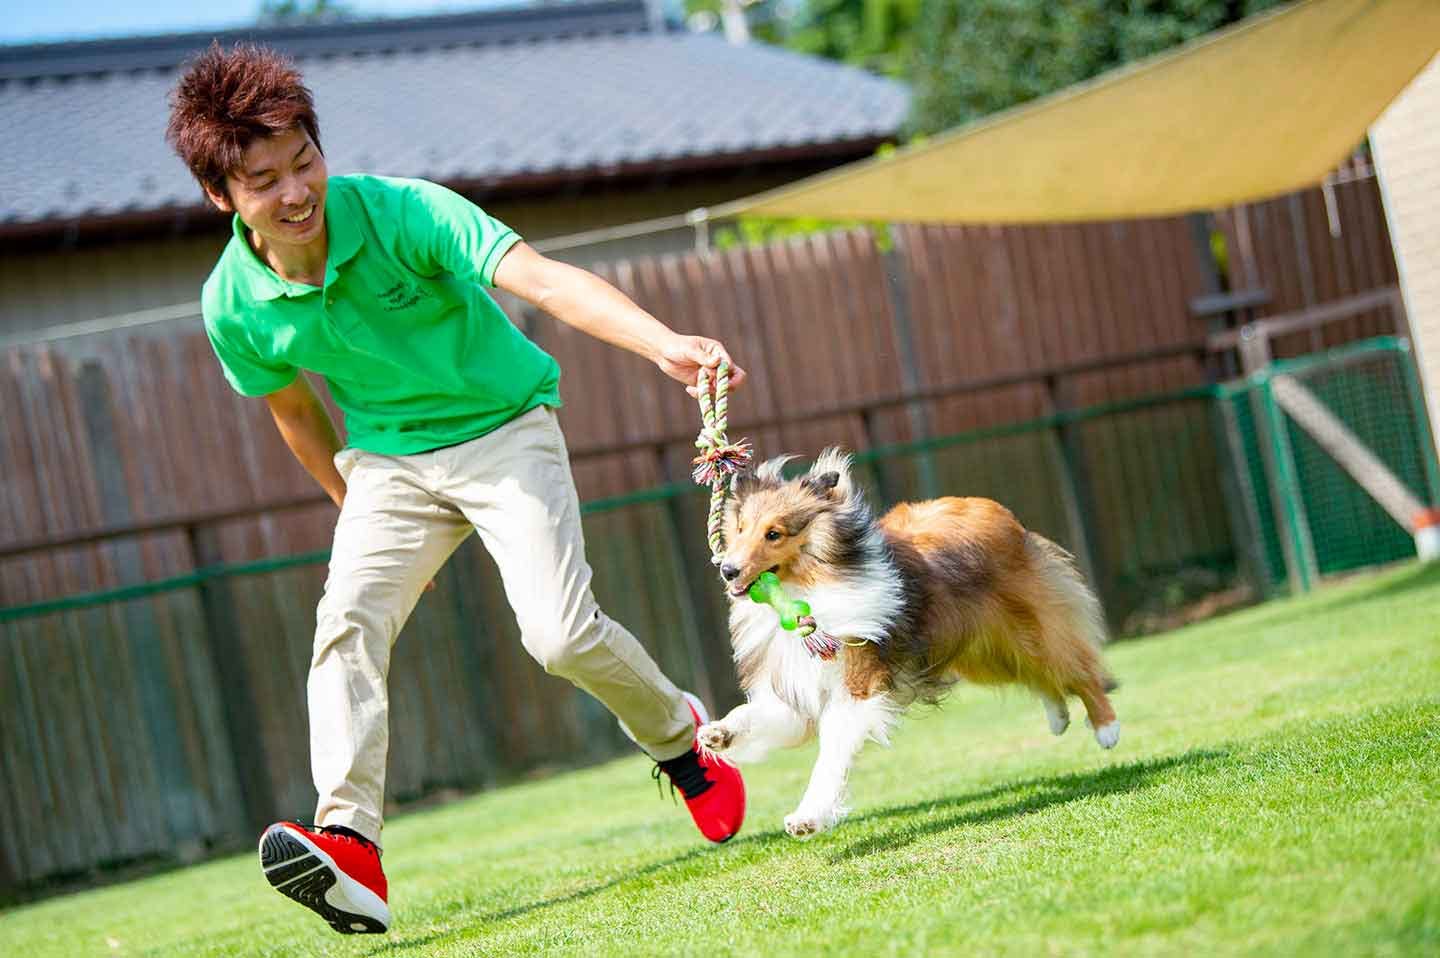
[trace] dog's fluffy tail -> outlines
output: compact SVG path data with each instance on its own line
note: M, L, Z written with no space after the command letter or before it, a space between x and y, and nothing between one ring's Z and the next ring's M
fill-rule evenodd
M1051 595L1059 621L1046 622L1046 627L1061 630L1085 642L1097 650L1108 640L1108 633L1099 601L1079 570L1072 554L1055 543L1034 532L1026 532L1026 547L1031 556L1033 564ZM1115 680L1106 673L1102 682L1106 691L1113 691L1116 686Z

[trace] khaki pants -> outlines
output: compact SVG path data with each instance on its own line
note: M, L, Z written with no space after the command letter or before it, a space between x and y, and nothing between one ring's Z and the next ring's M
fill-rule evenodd
M337 525L324 595L317 610L317 628L308 685L312 768L319 799L315 823L349 827L378 843L380 838L388 742L387 676L392 646L427 583L461 542L475 529L497 564L526 649L548 672L568 679L607 705L638 745L656 759L674 758L692 746L694 725L686 702L633 636L598 609L590 590L591 570L585 559L578 500L562 435L553 410L540 406L477 440L425 453L391 457L347 448L336 456L336 465L347 481L347 493Z

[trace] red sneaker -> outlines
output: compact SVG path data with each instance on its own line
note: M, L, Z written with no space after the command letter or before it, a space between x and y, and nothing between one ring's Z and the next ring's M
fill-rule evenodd
M387 901L387 883L381 867L379 852L372 843L349 832L335 829L310 829L293 821L271 825L261 836L259 846L260 861L267 879L280 893L317 913L340 933L382 933L388 930L390 916Z
M679 789L695 824L708 840L719 843L727 841L740 830L744 818L746 799L744 784L739 769L718 757L706 755L693 745L692 751L674 759L658 762L655 772L657 780L662 771L670 778L672 789ZM708 715L699 699L687 691L685 695L697 727L708 722Z

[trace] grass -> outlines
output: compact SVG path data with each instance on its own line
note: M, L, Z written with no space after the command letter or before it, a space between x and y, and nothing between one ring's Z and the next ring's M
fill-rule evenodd
M841 828L803 844L785 837L779 825L803 788L814 746L749 770L750 812L744 835L722 847L702 846L681 810L658 800L640 756L395 819L387 830L387 862L396 925L386 937L343 938L269 889L248 855L0 912L0 954L20 956L452 955L951 954L1440 954L1440 570L1411 566L1111 649L1125 734L1115 752L1102 753L1079 722L1063 740L1050 739L1038 703L961 688L942 709L912 714L891 749L868 748L853 781L856 812Z

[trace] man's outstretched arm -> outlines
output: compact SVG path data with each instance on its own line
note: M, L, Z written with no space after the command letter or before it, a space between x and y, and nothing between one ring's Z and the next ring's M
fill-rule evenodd
M338 506L343 504L347 485L334 466L333 458L342 446L328 411L314 391L305 375L301 372L290 385L264 396L278 429L294 456Z
M746 373L734 364L722 343L707 337L677 334L634 303L620 291L591 272L545 257L522 241L506 253L494 272L495 285L533 304L563 322L601 340L648 358L670 377L684 383L693 396L700 367L714 368L722 360L732 366L731 387L742 386Z

